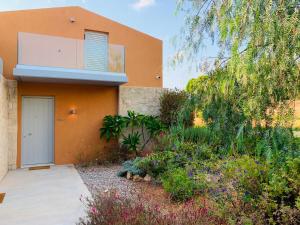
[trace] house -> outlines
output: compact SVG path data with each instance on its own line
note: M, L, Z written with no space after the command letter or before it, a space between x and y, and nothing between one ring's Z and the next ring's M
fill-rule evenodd
M99 139L99 130L104 116L110 114L124 114L129 108L144 113L156 113L157 109L158 96L162 87L162 41L153 37L79 7L54 8L0 12L0 56L3 62L3 76L0 81L2 90L7 89L0 96L2 100L3 109L0 113L0 132L2 140L0 147L0 169L0 179L8 169L47 164L64 164L75 163L82 154L87 155L95 151L109 151L104 140Z

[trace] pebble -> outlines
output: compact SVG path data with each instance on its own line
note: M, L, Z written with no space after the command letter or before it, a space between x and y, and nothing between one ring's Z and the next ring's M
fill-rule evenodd
M117 192L120 195L126 197L130 197L136 190L133 182L124 178L117 176L117 173L121 170L122 166L118 165L112 165L110 166L102 166L80 167L76 167L76 168L80 175L83 181L86 185L91 193L94 194L98 192L107 192L112 190Z

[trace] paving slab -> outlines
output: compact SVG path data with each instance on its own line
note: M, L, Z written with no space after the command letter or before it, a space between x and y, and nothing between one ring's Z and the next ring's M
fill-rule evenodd
M3 203L0 206L0 225L72 225L77 224L79 217L85 217L85 210L84 203L79 199L83 198L90 197L90 193L73 165L66 165L62 166L51 166L50 169L38 170L19 169L9 172L0 183L0 193L2 192L6 193Z

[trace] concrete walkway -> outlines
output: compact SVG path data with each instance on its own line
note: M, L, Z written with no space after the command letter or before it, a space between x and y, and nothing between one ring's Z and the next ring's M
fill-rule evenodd
M84 216L85 209L83 203L79 200L82 194L84 197L91 196L76 170L72 165L65 166L51 166L51 168L47 170L38 170L30 171L27 169L19 169L14 171L10 171L0 183L0 193L2 192L6 193L4 201L0 206L0 225L75 225L79 217Z

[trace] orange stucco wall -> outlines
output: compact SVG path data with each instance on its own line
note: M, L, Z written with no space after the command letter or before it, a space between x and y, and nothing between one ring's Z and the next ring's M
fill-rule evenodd
M126 50L125 63L126 71L129 81L126 85L131 86L158 87L162 87L162 78L158 80L156 78L158 75L162 77L162 41L140 32L78 7L64 7L60 8L29 10L10 12L0 12L0 30L2 31L0 37L0 57L2 57L4 62L4 75L8 78L13 79L12 71L17 63L17 40L18 32L25 32L49 35L80 39L84 39L84 30L90 30L108 33L109 37L109 44L115 44L124 45ZM71 23L69 19L74 17L77 22Z
M129 82L125 85L132 86L155 87L162 87L162 45L162 41L93 13L78 7L64 7L60 8L30 10L7 12L0 12L0 56L4 62L4 76L9 79L14 79L13 74L13 69L16 65L18 60L18 48L17 44L18 40L18 32L24 32L65 37L84 40L84 30L90 30L108 33L110 44L117 44L125 46L125 69ZM95 151L101 151L106 147L104 141L99 139L99 129L101 125L103 117L108 114L116 114L118 111L118 88L101 86L72 84L58 84L36 83L18 82L18 150L17 165L21 166L21 152L22 96L55 96L55 136L54 151L56 164L75 163L82 152L86 154L92 153ZM71 107L75 107L79 111L77 115L70 116L69 111ZM70 22L71 17L75 19L75 23ZM161 79L155 79L159 75Z
M22 109L22 96L53 96L55 103L54 127L55 131L54 137L55 141L54 148L54 154L55 164L76 163L81 155L88 156L102 151L105 145L105 141L99 139L99 128L101 127L103 117L108 114L117 114L117 109L118 87L110 87L86 85L54 84L26 83L19 83L18 90L18 108ZM21 129L18 129L18 152L17 165L20 166L21 160ZM69 111L72 108L76 108L78 114L74 115L70 115ZM21 122L21 110L18 111L18 123L20 128Z

